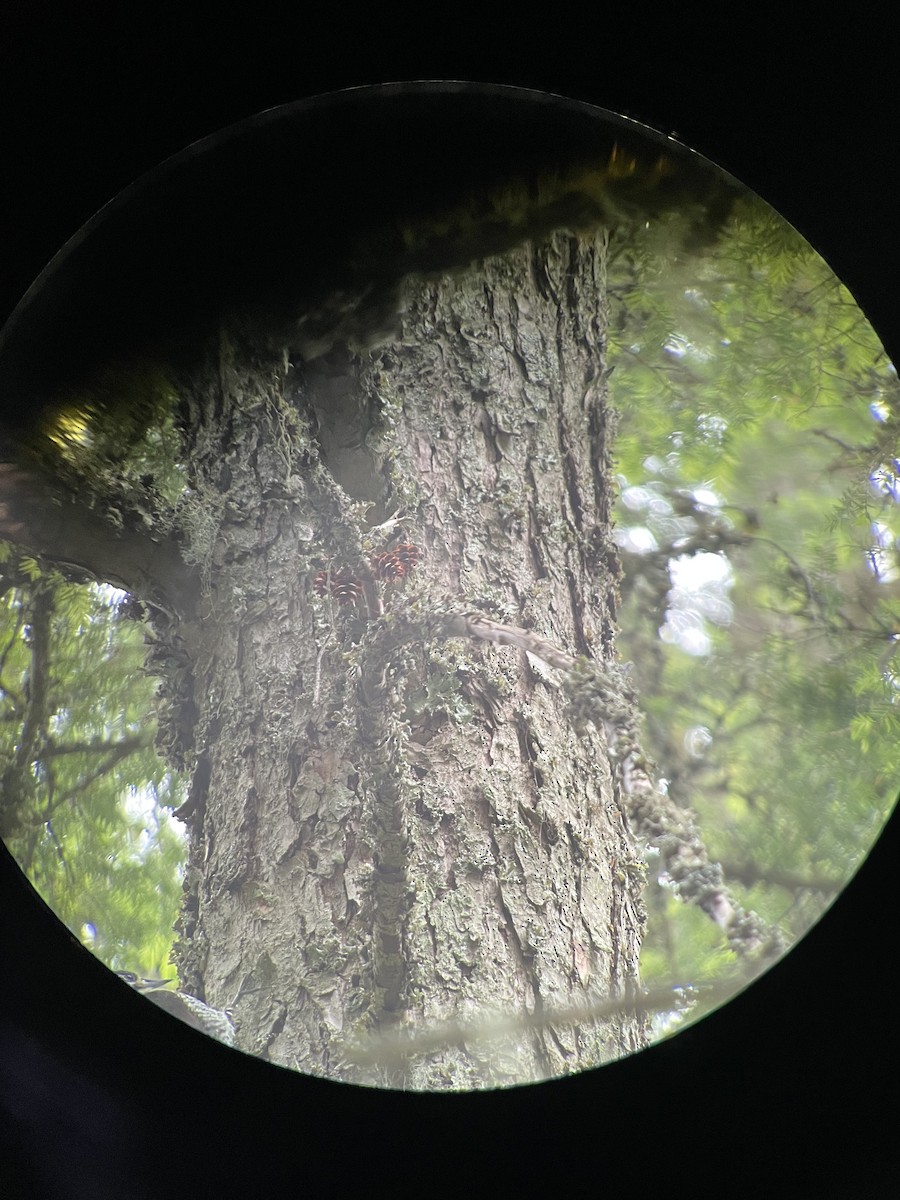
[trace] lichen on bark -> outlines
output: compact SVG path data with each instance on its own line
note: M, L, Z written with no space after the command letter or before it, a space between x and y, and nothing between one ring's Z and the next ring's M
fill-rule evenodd
M186 556L201 567L203 592L198 611L179 626L180 649L191 665L192 707L179 738L199 780L178 955L183 986L223 1005L249 976L237 1013L239 1046L290 1067L352 1081L418 1089L473 1088L529 1081L599 1065L645 1044L645 1018L625 1010L599 1021L542 1024L541 1013L635 994L643 919L638 880L615 866L636 856L602 729L592 741L577 737L554 679L514 646L391 639L392 624L456 607L529 628L570 653L606 663L614 658L618 566L610 528L612 415L605 386L605 237L559 233L438 280L407 279L399 329L392 344L364 353L337 350L311 364L224 336L180 390L187 490L177 518ZM382 1066L351 1061L344 1048L373 1032L426 1029L450 1018L518 1012L531 1022L482 1044L453 1044ZM370 563L378 542L402 537L418 547L422 561L401 581L372 580ZM326 585L342 567L362 581L352 604Z

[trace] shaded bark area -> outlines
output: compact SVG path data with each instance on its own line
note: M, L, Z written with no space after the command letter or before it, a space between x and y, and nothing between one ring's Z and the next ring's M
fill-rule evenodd
M121 512L116 521L91 509L83 497L75 494L35 464L25 467L9 462L0 462L0 537L11 540L27 552L54 563L61 570L75 579L99 578L158 603L178 594L188 604L193 594L191 577L185 568L177 545L163 537L156 541L145 532L123 524Z
M571 653L606 661L614 655L617 558L610 534L612 422L605 389L605 240L558 235L439 281L408 281L401 335L383 351L300 364L224 339L182 393L188 487L179 531L204 583L200 612L179 627L193 682L192 741L180 733L181 753L193 755L192 846L180 948L183 986L220 1007L250 978L237 1012L239 1046L287 1066L355 1081L415 1088L480 1087L538 1079L600 1064L645 1044L643 1019L630 1015L595 1022L540 1024L541 1013L627 996L635 989L643 919L638 880L620 865L636 858L605 744L578 739L565 720L555 673L516 648L452 641L397 644L391 622L470 608L533 630ZM410 1056L401 1065L357 1067L344 1049L369 1033L419 1028L480 1013L520 1013L534 1019L519 1033ZM372 557L400 539L418 547L423 559L405 579L378 579ZM332 586L342 570L353 585Z

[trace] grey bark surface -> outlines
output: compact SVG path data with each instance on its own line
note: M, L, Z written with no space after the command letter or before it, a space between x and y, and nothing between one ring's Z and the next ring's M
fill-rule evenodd
M168 753L193 769L191 849L179 948L184 988L223 1008L246 980L236 1012L238 1046L286 1066L347 1081L419 1089L475 1088L531 1081L600 1065L646 1044L645 1019L627 1011L597 1020L545 1023L541 1016L636 995L643 918L639 877L622 866L637 858L602 732L593 740L578 738L566 719L554 672L518 648L452 639L397 643L391 623L434 613L472 610L531 630L569 653L608 662L614 655L617 556L610 532L612 421L605 384L605 241L558 234L447 278L408 281L399 336L387 347L300 364L225 335L181 394L188 491L179 515L179 534L204 583L200 609L158 653L166 671ZM371 1035L427 1030L440 1022L519 1013L522 1030L362 1065L350 1050ZM398 536L420 547L421 563L400 583L374 579L370 557ZM339 605L327 584L343 568L360 580L355 603Z

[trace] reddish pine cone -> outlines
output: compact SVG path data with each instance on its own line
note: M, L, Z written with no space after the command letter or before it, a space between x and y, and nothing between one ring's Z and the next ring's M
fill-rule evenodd
M314 589L318 595L324 596L329 589L332 596L339 605L344 606L356 603L362 594L362 581L347 567L342 567L336 571L332 571L329 579L329 573L324 570L320 570L315 577L313 583Z
M373 555L371 561L374 572L378 578L388 581L395 581L401 579L413 569L420 559L420 552L418 547L411 543L402 543L393 549Z
M411 570L417 565L421 558L421 553L419 547L412 543L401 543L394 549L393 554L403 565L407 571Z

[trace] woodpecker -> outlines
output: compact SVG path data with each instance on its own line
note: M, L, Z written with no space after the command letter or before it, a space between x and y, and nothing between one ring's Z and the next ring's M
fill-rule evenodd
M197 998L179 989L170 989L169 985L175 980L140 977L130 971L117 971L118 975L134 989L145 995L150 1001L194 1028L230 1046L235 1044L235 1028L230 1009L220 1010L213 1008Z

